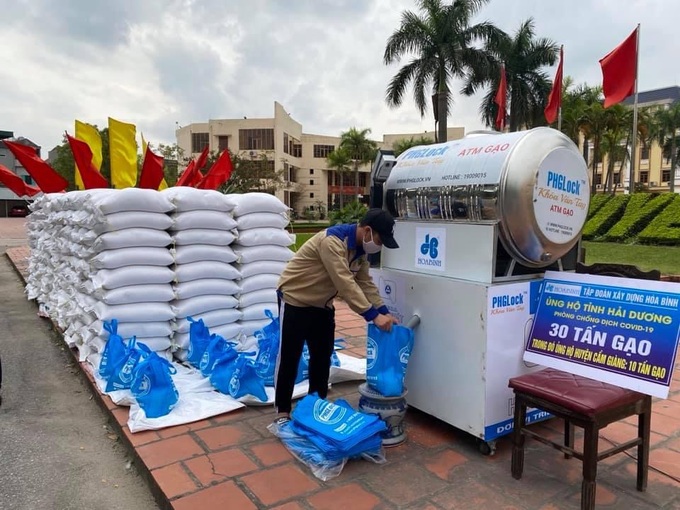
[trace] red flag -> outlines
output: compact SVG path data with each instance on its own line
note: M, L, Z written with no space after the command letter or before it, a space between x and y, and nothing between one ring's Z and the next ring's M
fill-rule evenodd
M563 69L563 46L560 49L560 59L548 101L544 111L545 117L548 123L551 124L555 122L558 116L558 112L561 105L562 97Z
M195 161L191 160L187 167L181 175L175 185L176 186L191 186L196 174L195 167Z
M153 153L149 147L147 146L138 186L140 188L157 190L159 187L164 177L164 156Z
M206 145L196 161L195 168L196 166L196 171L199 172L202 170L206 163L209 155L209 147Z
M229 180L233 170L233 165L228 150L224 150L218 159L213 165L205 177L196 187L200 189L207 189L216 190L223 184Z
M60 175L47 163L40 158L34 148L20 143L4 140L3 142L31 176L41 190L46 193L60 192L65 190L68 186L68 181Z
M499 131L503 130L505 126L506 108L507 88L505 68L504 65L501 65L501 72L499 86L494 101L498 105L498 109L495 122L495 126Z
M604 107L607 108L622 101L627 97L633 94L635 90L635 84L637 76L637 41L639 26L622 43L599 61L602 69L603 79Z
M104 188L108 188L109 184L105 177L96 169L92 163L92 151L87 143L78 139L72 137L67 133L66 135L76 163L82 179L83 183L85 189Z
M4 166L0 164L0 182L20 197L25 196L33 196L41 191L39 188L26 184L24 180L16 174Z
M188 184L188 185L192 187L197 187L199 183L203 180L204 176L202 172L198 169L195 173L193 180Z

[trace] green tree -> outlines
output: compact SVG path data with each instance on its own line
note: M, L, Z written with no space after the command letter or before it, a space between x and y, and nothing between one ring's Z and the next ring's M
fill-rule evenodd
M185 157L184 149L183 149L176 143L166 145L161 143L157 147L156 151L164 157L164 177L167 185L171 187L175 185L178 179L179 167L188 163L188 158ZM150 143L149 147L153 147Z
M663 156L671 162L670 179L670 192L673 193L675 189L675 172L678 156L678 147L680 147L677 133L680 126L680 103L675 103L666 109L664 108L657 110L655 117L655 121L657 125L656 137L663 150Z
M434 143L433 139L423 136L416 138L412 137L408 139L401 139L394 142L393 147L395 157L399 156L400 154L413 147L424 145L429 145Z
M57 147L57 156L50 166L69 182L68 190L75 190L75 164L72 151L65 134L61 145ZM108 127L97 131L99 131L102 142L102 163L100 171L105 178L110 182L110 157L109 146Z
M602 154L607 156L608 163L607 170L604 180L604 188L605 192L615 192L615 188L613 185L613 176L615 172L615 166L616 162L620 162L619 172L619 182L622 184L625 176L622 173L625 163L629 158L628 148L632 133L632 111L621 104L616 104L606 110L607 120L607 125L602 137Z
M398 62L409 54L415 57L401 68L391 80L386 93L387 104L393 108L402 105L406 88L412 83L415 102L420 114L424 117L429 99L429 90L434 95L436 104L435 119L438 123L438 142L447 141L447 123L449 108L453 102L448 81L457 78L466 79L472 74L476 76L488 76L494 60L484 47L479 47L477 43L488 44L497 42L503 33L491 23L485 22L473 25L472 19L489 0L455 0L449 5L440 0L418 0L417 4L422 16L410 11L403 12L400 26L388 39L383 58L386 65Z
M489 84L491 85L480 106L480 111L483 120L487 126L494 126L498 107L494 100L498 89L502 63L505 67L507 89L510 107L508 123L510 132L545 124L544 109L552 86L544 67L553 65L556 61L560 47L552 40L545 38L535 38L534 19L530 18L523 22L513 36L503 33L499 36L490 40L487 49L494 55L496 62L489 68L482 68L482 73L471 75L463 91L467 95L472 95L482 86Z
M230 179L219 189L224 193L243 193L256 191L270 193L274 193L284 186L283 169L276 169L276 163L263 152L257 157L251 157L247 152L237 153L229 151L233 166L233 170ZM205 167L202 171L205 176L220 154L212 151L209 156Z
M332 152L327 156L327 164L328 168L335 171L340 177L340 198L339 203L340 209L343 209L344 203L344 174L351 170L351 159L347 151L340 147Z
M355 200L358 200L359 192L359 166L373 161L375 157L377 149L377 143L369 139L368 136L372 131L368 128L360 130L355 127L351 127L348 131L341 133L340 148L347 152L353 164L355 179Z

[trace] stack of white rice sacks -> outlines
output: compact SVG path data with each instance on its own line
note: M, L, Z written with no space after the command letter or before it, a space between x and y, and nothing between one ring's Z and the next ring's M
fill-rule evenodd
M236 221L237 239L232 248L238 257L237 268L241 277L239 281L240 291L238 307L242 315L240 322L245 336L250 337L272 320L267 314L277 317L278 313L276 290L279 278L287 262L294 255L289 246L294 243L294 237L285 230L289 222L287 213L288 209L282 202L272 195L264 193L250 193L242 195L228 195L228 199L234 203L233 215ZM251 346L252 338L248 338L247 344Z
M224 194L210 190L202 190L186 187L165 189L161 194L169 199L174 205L173 221L171 233L174 242L175 272L174 288L176 299L173 304L176 312L175 333L173 339L174 355L181 360L186 360L189 344L190 317L195 320L202 319L211 332L234 341L239 341L241 337L241 328L238 322L241 317L237 296L240 290L237 282L241 275L235 266L237 256L230 246L236 237L236 223L231 212L235 205Z
M37 298L47 312L65 332L68 344L78 346L81 359L89 359L96 367L107 338L103 322L118 319L118 333L125 338L133 336L166 358L171 358L172 322L176 313L171 305L174 295L171 283L174 277L172 268L173 258L170 250L171 238L167 231L173 221L168 214L174 206L167 198L153 190L130 188L123 190L97 190L45 195L34 203L35 212L29 222L29 236L31 240L31 251L28 287L29 298Z

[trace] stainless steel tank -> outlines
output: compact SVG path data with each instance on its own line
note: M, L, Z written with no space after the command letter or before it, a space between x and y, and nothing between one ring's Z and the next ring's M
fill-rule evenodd
M411 148L400 155L385 184L385 203L397 220L452 222L498 223L500 240L508 253L520 263L530 267L546 267L565 254L577 243L587 215L590 197L588 170L577 146L559 131L549 128L536 128L531 130L504 134L496 133L475 133L456 141Z

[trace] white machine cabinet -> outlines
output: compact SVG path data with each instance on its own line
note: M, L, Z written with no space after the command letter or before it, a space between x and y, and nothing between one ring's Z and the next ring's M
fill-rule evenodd
M589 174L577 147L564 135L547 127L523 132L474 136L451 142L410 149L395 159L379 155L373 169L372 205L387 208L396 219L394 236L401 247L395 250L383 249L380 263L370 271L388 308L403 321L416 314L420 319L406 377L408 404L479 438L482 452L494 453L495 439L512 431L514 397L507 384L510 378L536 369L521 360L545 270L573 270L579 257L579 242L589 203ZM549 416L536 410L527 417L530 422Z

